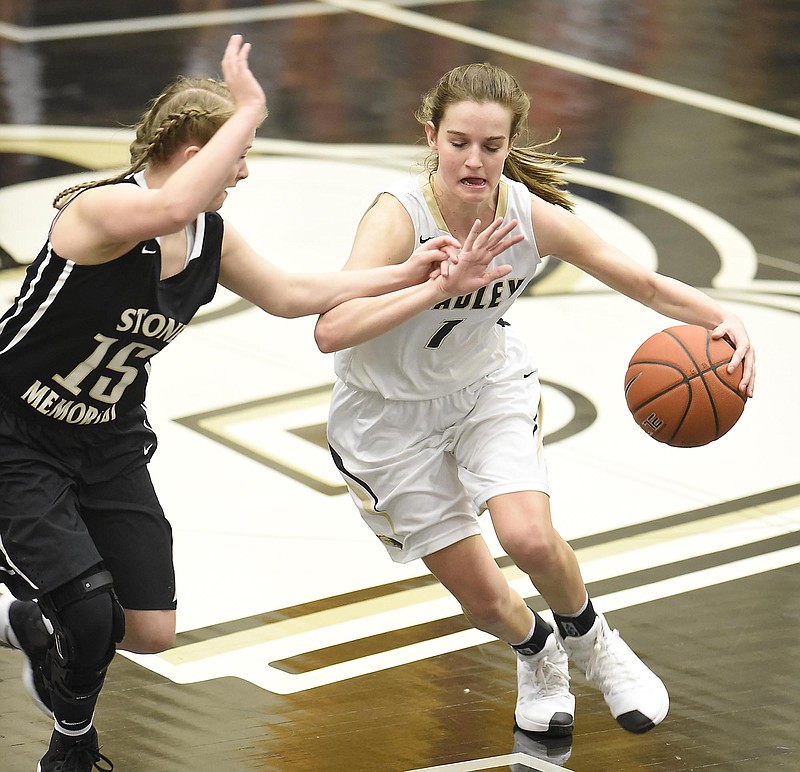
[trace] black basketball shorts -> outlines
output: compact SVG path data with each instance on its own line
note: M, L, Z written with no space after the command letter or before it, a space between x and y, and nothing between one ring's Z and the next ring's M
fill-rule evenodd
M48 426L50 419L28 418L0 404L0 579L18 599L32 599L53 590L101 562L112 574L118 599L125 608L140 610L176 609L175 580L172 547L172 531L156 495L147 466L157 443L154 432L141 421L125 425L104 425L84 427Z

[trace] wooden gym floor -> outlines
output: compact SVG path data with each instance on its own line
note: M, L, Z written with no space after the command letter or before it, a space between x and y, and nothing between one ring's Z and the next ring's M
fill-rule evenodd
M122 772L275 770L366 772L569 769L575 772L799 770L800 766L800 493L796 355L800 329L800 241L798 149L800 130L800 9L794 0L603 0L431 0L286 2L9 0L0 6L0 298L7 306L45 234L55 191L125 164L128 132L149 99L179 72L215 75L228 34L239 30L255 43L252 63L269 96L270 112L251 155L251 177L232 193L223 212L272 260L298 270L339 270L360 214L383 182L410 169L422 152L412 114L420 95L447 69L463 62L491 60L514 72L532 96L531 131L540 140L562 129L559 152L588 159L572 180L580 215L636 258L713 293L743 316L759 351L757 395L729 435L707 447L684 451L660 446L635 427L623 404L622 379L629 356L643 339L671 323L552 262L508 319L528 334L546 389L548 454L556 525L577 551L596 604L666 682L673 702L666 721L646 736L630 736L614 724L598 692L573 673L577 710L574 742L546 745L514 732L515 663L508 647L468 628L457 607L420 565L394 566L358 518L324 449L324 421L333 363L312 344L313 321L269 318L223 293L155 363L148 404L162 443L151 469L175 531L180 604L177 648L154 657L116 656L97 711L102 748ZM0 653L0 771L34 770L50 728L22 693L19 656L3 649ZM485 535L511 582L536 605L541 601L501 552L487 520Z

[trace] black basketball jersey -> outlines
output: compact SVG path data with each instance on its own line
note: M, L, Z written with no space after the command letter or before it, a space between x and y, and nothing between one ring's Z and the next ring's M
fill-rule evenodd
M216 291L220 267L223 227L222 218L214 212L201 214L191 228L186 266L182 272L161 281L161 251L156 239L144 241L119 258L100 265L80 265L57 256L48 240L34 262L28 267L20 293L9 310L0 319L0 387L6 400L66 425L97 425L142 413L151 358L179 334L201 306L211 301ZM129 177L122 184L135 181Z

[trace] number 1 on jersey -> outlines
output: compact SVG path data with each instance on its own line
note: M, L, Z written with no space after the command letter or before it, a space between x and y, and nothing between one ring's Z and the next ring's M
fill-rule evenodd
M433 349L439 348L443 341L453 330L457 325L464 321L464 319L456 319L454 320L448 320L442 323L438 329L426 344L426 348Z

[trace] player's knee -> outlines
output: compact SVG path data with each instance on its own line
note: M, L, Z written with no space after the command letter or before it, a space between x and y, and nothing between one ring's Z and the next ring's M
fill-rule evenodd
M114 654L116 644L124 635L124 613L113 592L111 577L107 571L95 569L40 598L40 605L54 630L54 644L51 654L53 666L66 679L67 673L79 681L101 679Z
M524 528L518 528L505 535L502 541L503 548L519 568L529 574L547 574L560 564L559 547L560 538L551 525L541 526L534 524Z
M508 586L499 587L495 590L489 588L477 595L461 600L462 609L472 625L481 630L491 631L507 622L511 609L511 596Z

